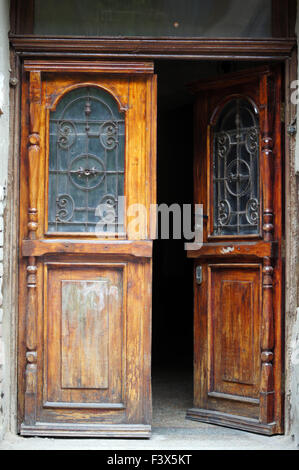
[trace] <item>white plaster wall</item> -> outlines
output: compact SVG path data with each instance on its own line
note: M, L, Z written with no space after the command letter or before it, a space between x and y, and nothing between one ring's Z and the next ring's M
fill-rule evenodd
M7 176L9 139L9 46L8 41L9 19L9 0L0 0L0 392L1 396L0 401L0 440L4 432L3 409L3 382L5 362L4 357L4 347L2 335L3 310L2 305L3 298L2 293L3 267L3 245L4 231L3 216L5 208L5 192Z
M298 304L295 312L289 312L291 315L291 320L289 326L287 318L287 334L286 338L287 342L286 349L286 364L289 381L287 379L286 390L287 396L289 393L290 431L298 447L299 445L299 307ZM295 148L295 160L293 164L291 161L291 167L294 163L294 177L297 178L297 206L298 208L299 188L299 183L298 179L299 173L299 101L298 103L299 95L299 89L297 85L297 93L293 95L297 101L297 128ZM297 265L299 261L299 255L298 251L299 245L299 236L298 229L299 225L298 220L298 213L295 213L296 220L292 222L297 231L296 241L293 245L296 249L297 253L294 253L294 257L297 257ZM297 38L299 38L299 0L297 0L297 13L296 30ZM298 292L299 294L299 277L298 279L299 271L298 266L297 271L297 299L299 299ZM298 51L298 68L299 66L299 49ZM299 68L298 70L297 79L299 78ZM296 291L292 293L296 296Z

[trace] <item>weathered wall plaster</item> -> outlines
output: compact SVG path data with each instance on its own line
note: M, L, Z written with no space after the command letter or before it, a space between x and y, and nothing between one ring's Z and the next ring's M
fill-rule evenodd
M4 219L3 217L5 208L6 188L9 147L9 46L8 41L9 19L9 0L0 0L0 397L0 439L4 429L4 418L5 414L3 409L5 405L3 380L5 372L5 362L4 358L5 352L3 336L3 322L4 318L2 285L3 283L3 254L4 232Z

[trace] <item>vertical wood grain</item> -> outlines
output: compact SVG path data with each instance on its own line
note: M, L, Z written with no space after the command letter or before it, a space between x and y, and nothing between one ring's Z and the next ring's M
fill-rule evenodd
M128 197L128 203L143 203L146 209L138 238L148 240L146 220L149 216L149 205L156 202L156 121L156 82L151 74L130 75L112 74L70 72L41 74L38 67L24 74L24 97L22 105L22 154L20 256L24 238L29 238L33 247L47 240L56 246L58 251L49 255L27 257L28 267L21 257L20 283L20 330L26 323L26 334L20 331L20 382L26 377L26 384L20 395L20 413L24 402L25 413L21 417L21 434L37 434L41 422L46 433L58 432L56 426L65 425L63 435L70 433L84 434L83 427L87 424L100 427L99 433L115 433L115 425L125 426L127 435L136 433L131 424L149 427L151 420L151 260L138 255L134 259L127 250L128 242L111 238L109 242L113 248L112 255L105 251L108 235L101 241L95 234L78 234L60 234L53 236L46 233L47 207L47 158L49 150L48 135L49 112L68 89L78 87L87 82L111 91L126 114L125 179L125 193ZM63 255L64 248L70 241L78 238L78 251ZM135 234L129 231L127 237L134 249ZM89 243L93 237L99 244L96 248ZM83 297L90 286L92 292ZM24 282L24 271L27 277L27 286ZM21 298L26 302L25 313ZM25 82L29 76L28 90ZM84 244L84 257L81 249Z
M253 259L251 250L235 258L240 267L222 279L216 268L212 268L205 256L198 253L195 265L201 265L203 270L203 281L199 287L194 277L195 299L194 338L195 342L194 365L194 410L187 414L194 419L225 424L231 415L240 416L233 426L251 430L252 424L246 421L248 416L256 421L254 429L266 434L281 433L283 428L281 380L282 362L282 267L281 250L282 228L282 200L281 131L280 113L281 105L281 71L279 66L257 68L249 72L239 72L220 80L198 82L192 86L196 94L195 134L195 202L202 202L209 221L209 229L204 222L204 243L224 246L213 260L214 267L229 266L230 256L225 245L229 243L230 249L236 253L247 236L214 237L212 233L213 223L213 163L212 159L213 149L209 141L209 125L214 126L223 102L237 93L254 101L259 112L260 128L260 183L261 234L249 237L256 246L261 246L260 259L251 280L243 275L251 275L250 263ZM252 291L240 288L243 281L252 282ZM271 254L263 252L262 243L271 245ZM213 417L212 410L222 412L221 419ZM253 327L250 312L254 313Z
M61 284L62 298L62 321L61 342L62 388L108 388L108 361L109 355L108 351L109 345L108 316L109 318L109 280L83 281L62 280ZM111 295L111 303L114 299Z
M273 300L273 269L270 257L265 257L263 264L263 297L262 320L261 347L261 368L260 405L260 419L262 423L270 423L273 421L274 413L274 386L273 365L274 333Z
M270 127L270 119L269 98L268 75L264 74L261 79L260 88L260 119L262 128L261 129L261 153L262 175L263 199L263 232L265 241L273 241L273 232L274 228L273 221L273 154L272 149L273 145L272 130Z
M36 420L37 376L37 289L36 279L37 269L35 257L29 257L27 268L26 336L26 359L27 363L26 368L25 411L25 418L24 420L26 424L34 424ZM29 87L30 103L29 135L28 158L29 194L28 221L28 238L32 240L36 238L36 232L38 225L37 200L38 183L40 156L40 149L39 145L40 139L40 114L41 92L41 77L39 72L35 72L30 75L30 83Z
M274 343L274 322L273 299L273 269L271 257L265 257L263 261L263 290L262 313L261 354L261 374L260 397L260 419L262 423L269 423L273 421L274 415L274 379L273 375ZM273 109L275 104L270 102L273 98L271 91L272 77L266 74L261 78L260 87L261 115L262 137L262 150L261 154L263 171L262 172L263 198L263 232L265 241L272 241L274 234L274 203L273 192L274 164L275 156L273 152L273 123L271 109L271 105Z

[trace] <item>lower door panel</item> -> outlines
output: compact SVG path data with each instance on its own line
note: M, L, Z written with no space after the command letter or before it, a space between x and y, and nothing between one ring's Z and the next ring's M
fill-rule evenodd
M38 330L37 361L37 381L36 394L33 398L36 414L25 413L25 421L21 426L21 435L52 435L123 436L149 437L151 420L150 359L151 293L147 283L151 275L151 260L146 260L135 262L127 261L117 262L109 260L82 260L74 258L70 260L47 258L39 263L38 270L39 276L38 281L44 286L42 295L38 295Z
M273 419L274 409L274 384L271 364L264 361L263 346L263 337L265 321L265 313L263 287L263 263L255 262L210 262L206 260L196 260L195 265L195 279L194 358L194 408L188 410L187 418L213 423L265 434L274 434L277 428ZM196 280L196 270L198 266L202 271L202 280L199 286ZM266 406L270 417L266 420L263 415ZM264 390L266 382L268 389Z
M208 400L215 410L225 412L229 409L231 414L239 414L257 419L259 415L259 398L260 364L259 356L260 344L260 322L261 318L260 297L260 286L261 272L259 265L219 265L208 265L209 288L208 315L208 330L209 334L208 343Z

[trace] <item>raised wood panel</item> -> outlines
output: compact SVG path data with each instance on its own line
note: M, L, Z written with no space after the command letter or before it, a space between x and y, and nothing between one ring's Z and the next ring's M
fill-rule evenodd
M243 265L209 266L211 283L209 287L211 301L209 311L209 321L211 326L209 339L210 349L210 387L209 392L217 392L245 397L258 398L259 370L259 356L260 304L259 288L260 284L260 266Z
M61 370L61 388L86 389L90 388L105 389L109 387L108 375L109 345L109 294L114 301L114 290L118 296L118 286L109 286L109 280L101 277L101 280L61 280Z
M45 276L47 293L47 301L45 331L46 345L45 358L46 382L45 401L59 407L61 402L70 406L91 403L95 406L100 405L120 404L124 401L123 390L124 384L125 344L125 316L126 308L123 297L124 266L92 266L75 264L71 266L67 264L47 263Z
M222 303L221 311L218 311L220 318L219 325L221 333L221 345L220 349L222 360L220 367L219 382L216 374L215 388L221 388L221 382L228 382L231 384L241 384L252 385L253 381L253 373L252 368L254 356L253 355L253 317L254 307L252 303L253 290L252 282L222 280L221 285L219 299L220 304ZM217 355L217 341L215 341L215 355Z
M151 261L120 263L106 259L102 262L91 256L77 256L61 255L53 261L53 254L38 263L37 284L45 288L38 290L37 343L37 389L35 423L21 423L21 435L49 435L66 436L79 435L123 437L133 436L148 437L150 432L151 412L150 356L151 344ZM104 377L101 367L96 370L95 353L96 343L90 356L79 356L75 349L68 377L80 378L81 383L63 383L62 365L66 356L62 354L64 348L62 312L62 286L64 282L81 283L104 283L109 283L109 295L106 314L108 315L108 388L103 388L104 382L91 384L94 377L98 377L102 381ZM77 338L79 342L86 342L95 335L90 331L87 339L81 331ZM82 377L86 382L82 387ZM66 355L71 356L68 348ZM90 389L90 385L98 386ZM85 306L80 311L86 311Z

